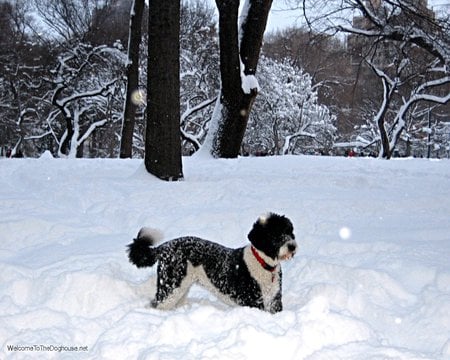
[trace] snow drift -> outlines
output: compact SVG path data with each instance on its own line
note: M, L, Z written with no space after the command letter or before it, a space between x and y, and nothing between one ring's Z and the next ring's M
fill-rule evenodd
M233 160L184 159L185 182L162 183L146 173L140 160L60 160L45 156L40 159L0 160L0 358L17 359L41 358L84 359L225 359L240 358L323 359L450 359L450 165L448 161L355 159L316 157L241 158ZM299 248L296 258L284 264L283 294L284 312L273 315L254 309L228 307L200 288L193 288L185 305L173 311L163 312L146 307L154 293L155 269L137 269L127 262L125 247L143 225L160 228L168 239L183 235L197 235L232 247L245 246L247 233L257 216L268 211L281 212L293 220Z

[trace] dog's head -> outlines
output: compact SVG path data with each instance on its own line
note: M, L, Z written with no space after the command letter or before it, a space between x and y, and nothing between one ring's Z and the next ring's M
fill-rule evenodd
M284 216L278 215L270 212L269 214L261 216L258 219L254 224L252 230L248 233L248 238L254 247L269 257L277 261L291 259L296 252L297 246L293 232L293 226L290 220Z

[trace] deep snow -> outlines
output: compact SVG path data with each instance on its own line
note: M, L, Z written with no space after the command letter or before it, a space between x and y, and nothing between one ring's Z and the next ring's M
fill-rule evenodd
M294 156L227 160L184 159L185 181L172 183L160 182L146 173L140 160L60 160L44 156L40 159L0 159L0 358L129 359L439 359L450 358L450 162L413 159L385 161L374 159ZM246 236L257 216L268 211L280 212L292 219L300 249L294 260L283 263L283 286L284 312L273 315L253 309L228 307L200 288L193 288L185 305L173 311L163 312L146 307L154 291L155 269L137 269L127 262L125 247L143 225L160 228L168 239L182 235L196 235L233 247L247 244Z

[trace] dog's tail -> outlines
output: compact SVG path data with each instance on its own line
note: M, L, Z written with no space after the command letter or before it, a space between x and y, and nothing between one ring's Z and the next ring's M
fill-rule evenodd
M128 245L128 256L131 263L135 265L139 268L144 267L151 267L156 263L157 259L157 248L152 247L162 238L161 233L157 230L145 227L139 231L137 236L132 243Z

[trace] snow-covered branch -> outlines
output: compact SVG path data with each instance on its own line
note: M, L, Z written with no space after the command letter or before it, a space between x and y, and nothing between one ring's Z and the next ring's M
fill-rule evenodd
M397 113L394 123L391 140L389 145L391 153L393 151L400 137L401 132L405 129L406 122L405 118L407 113L414 104L420 101L427 101L435 103L444 104L450 101L450 92L442 96L427 93L423 93L423 91L429 90L437 86L444 85L450 83L450 76L446 76L440 79L431 80L423 84L418 88L413 91L410 97L406 100L404 102Z
M64 98L60 100L58 99L55 100L55 104L60 107L65 107L69 104L75 101L86 98L91 98L97 96L106 96L111 94L115 84L121 79L117 79L117 78L112 80L100 87L93 90L89 90L71 95Z
M195 106L190 108L189 103L186 107L186 108L181 116L180 121L181 125L182 124L191 116L195 113L213 104L217 99L217 97L214 98L205 100L201 102Z
M291 146L291 142L297 138L302 137L307 137L312 139L316 139L317 138L316 134L302 131L300 131L293 134L286 136L284 140L284 144L282 150L282 154L285 155L289 153L289 150Z
M103 126L107 123L108 120L106 119L102 119L91 124L89 127L79 139L78 141L78 145L82 144L95 130L96 129Z
M444 64L450 64L450 45L448 41L448 36L445 36L446 29L438 24L435 20L425 18L429 15L424 15L420 6L413 6L407 1L398 0L393 2L385 1L391 5L391 11L388 11L387 5L381 5L376 10L371 8L366 1L356 0L355 7L361 11L366 21L363 26L348 25L342 24L337 25L337 29L342 32L348 33L368 38L374 38L385 41L404 42L413 44L426 51L438 59ZM420 18L423 20L420 24L416 18Z

